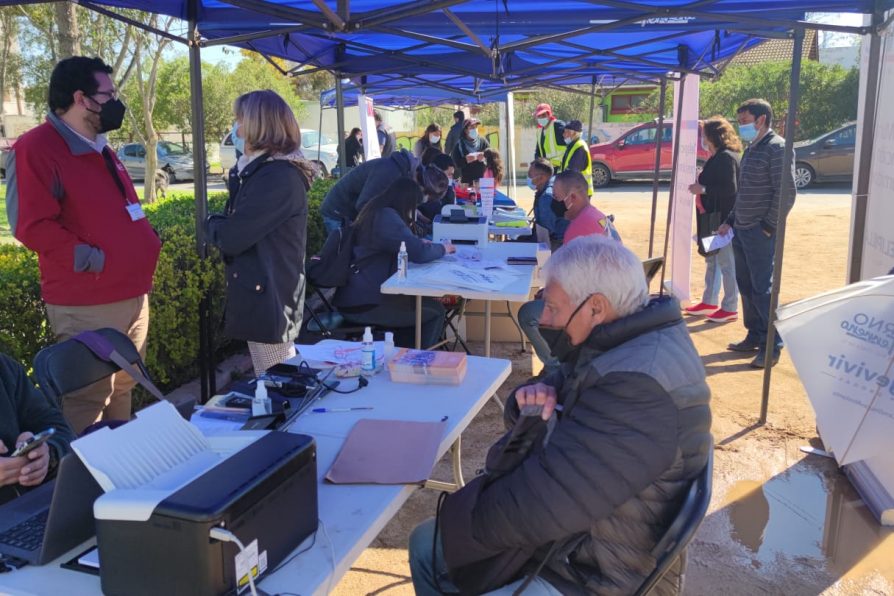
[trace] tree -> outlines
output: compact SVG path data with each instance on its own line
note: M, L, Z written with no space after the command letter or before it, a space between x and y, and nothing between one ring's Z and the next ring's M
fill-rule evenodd
M261 55L253 52L243 51L244 58L238 64L231 75L231 85L235 93L234 97L252 91L263 89L270 89L282 96L292 109L299 122L306 116L306 109L301 99L297 94L290 78L282 74ZM285 69L284 63L281 67Z
M68 1L56 2L54 6L55 12L55 21L57 26L59 37L59 59L79 55L81 54L80 35L78 24L78 15L76 9L76 5Z
M164 62L159 70L157 90L158 97L155 114L156 125L160 127L171 127L186 131L192 130L192 115L190 107L191 94L188 57L183 56ZM206 143L219 141L231 127L233 119L232 108L236 94L232 86L232 75L223 64L202 63L202 70L204 118Z
M0 116L4 115L4 103L3 98L8 88L9 89L18 91L21 83L21 58L15 50L14 44L18 36L19 25L18 20L18 13L14 7L0 8L0 48Z

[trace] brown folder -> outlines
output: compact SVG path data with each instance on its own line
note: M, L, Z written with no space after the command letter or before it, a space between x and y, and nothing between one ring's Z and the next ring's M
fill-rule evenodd
M325 478L329 482L337 484L421 484L427 480L436 462L438 448L443 436L446 422L428 422L364 419L354 425L336 459Z

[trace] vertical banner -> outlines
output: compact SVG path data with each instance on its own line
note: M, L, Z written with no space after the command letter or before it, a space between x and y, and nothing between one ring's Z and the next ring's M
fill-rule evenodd
M894 228L891 224L894 220L894 202L890 199L894 191L894 114L887 108L894 100L894 45L890 37L892 28L890 25L882 35L881 65L872 156L862 259L861 279L867 279L887 274L894 266ZM855 160L855 168L859 167L859 162Z
M515 138L514 100L512 92L507 92L506 101L499 103L500 135L500 150L505 169L504 184L507 190L506 194L512 199L516 199L516 173Z
M674 200L671 223L670 256L670 281L671 293L681 301L690 300L690 290L691 257L693 248L693 220L694 198L687 188L697 180L696 160L697 156L699 104L699 76L687 74L679 81L674 82L674 107L676 111L682 93L681 129L679 139L678 160L674 178ZM674 122L678 121L675 113Z
M360 120L360 125L363 138L364 156L366 161L381 157L381 152L379 146L377 132L374 117L374 106L372 98L364 95L360 95L358 101Z

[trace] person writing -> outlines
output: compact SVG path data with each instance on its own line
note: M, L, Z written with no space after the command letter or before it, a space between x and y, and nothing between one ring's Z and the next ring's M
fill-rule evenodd
M395 344L404 347L415 347L416 300L413 296L382 294L380 290L382 284L396 272L397 257L402 241L405 245L410 262L426 263L456 251L452 245L428 242L414 235L410 228L423 195L419 185L407 178L399 178L365 205L353 225L356 229L352 261L357 271L349 275L348 282L336 291L333 302L347 321L361 325L375 325L395 332ZM445 311L439 301L425 297L422 302L422 347L426 348L438 342L444 327Z
M691 193L698 195L697 238L701 239L715 234L720 224L726 221L735 204L739 171L739 157L742 150L742 145L731 124L721 116L715 116L705 121L702 128L702 146L711 154L698 177L698 181L688 187ZM731 322L737 320L738 294L735 273L735 262L732 244L728 244L711 254L706 254L699 240L698 250L706 259L705 286L701 302L684 309L685 314L706 317L709 321L719 323ZM718 307L718 299L722 281L724 296L722 304Z
M224 332L228 337L247 341L256 376L296 354L294 343L302 323L305 286L305 245L308 208L307 195L312 177L312 165L295 154L300 149L300 128L288 104L272 90L250 92L237 98L234 107L240 137L244 139L246 152L239 162L241 186L228 202L225 214L209 216L206 227L208 240L220 249L226 264L227 294Z

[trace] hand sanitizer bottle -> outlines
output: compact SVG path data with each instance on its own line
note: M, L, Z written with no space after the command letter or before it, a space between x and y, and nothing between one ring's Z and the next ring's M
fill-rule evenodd
M386 332L385 336L384 355L384 366L388 364L394 356L396 352L396 348L394 342L394 336L393 332Z
M399 281L405 281L407 278L408 256L405 241L401 241L400 249L398 254L397 267L397 275Z
M376 366L375 355L375 350L372 333L370 327L366 327L363 336L361 351L361 371L363 375L371 375L375 373Z
M252 403L252 416L259 416L272 413L272 405L267 393L267 388L262 379L258 379L256 382L255 394Z

